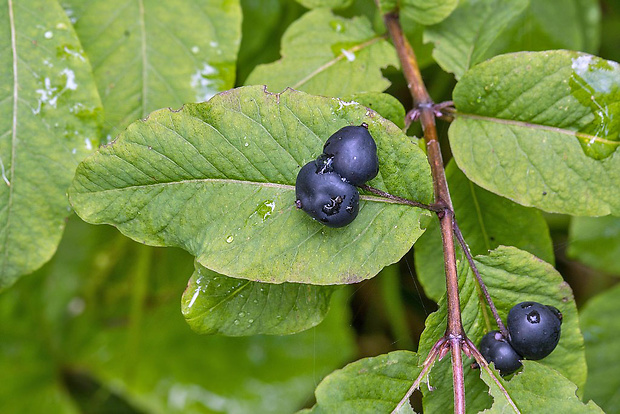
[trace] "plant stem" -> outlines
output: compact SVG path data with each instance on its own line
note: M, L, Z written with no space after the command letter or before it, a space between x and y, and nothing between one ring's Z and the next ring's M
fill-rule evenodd
M435 122L435 114L433 108L433 102L424 84L414 51L405 37L399 22L398 15L393 13L386 13L383 18L397 52L414 103L414 107L419 109L421 122L434 184L435 204L444 208L438 214L441 229L446 277L448 321L446 333L452 352L453 379L454 391L454 412L458 414L465 413L465 399L464 380L461 353L461 346L465 336L461 320L454 238L454 214L446 178Z
M475 264L469 247L465 241L458 225L455 223L454 227L455 235L461 246L472 270L477 280L479 286L482 291L483 295L491 310L498 326L499 330L504 337L508 339L508 331L500 317L489 293Z

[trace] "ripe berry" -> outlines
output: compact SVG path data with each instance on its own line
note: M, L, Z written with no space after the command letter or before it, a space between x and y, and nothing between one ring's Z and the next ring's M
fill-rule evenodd
M546 306L539 303L530 301L520 303L514 306L509 312L507 320L507 326L510 336L510 343L515 350L526 359L537 360L544 358L552 352L559 342L561 329L562 316L558 309L551 306Z
M357 216L359 209L359 194L356 188L342 180L340 175L334 172L321 172L321 167L313 160L305 165L298 174L296 182L296 205L312 217L330 227L342 227L352 222Z
M329 137L324 146L323 151L324 155L332 159L331 164L333 170L344 178L350 183L354 185L361 185L375 177L378 173L379 166L377 152L377 147L375 142L368 130L368 126L364 123L360 126L347 126L342 128Z
M480 352L489 363L494 362L495 368L499 370L501 375L507 375L517 370L522 365L520 361L521 357L501 334L499 331L491 331L484 336L481 341L479 347Z

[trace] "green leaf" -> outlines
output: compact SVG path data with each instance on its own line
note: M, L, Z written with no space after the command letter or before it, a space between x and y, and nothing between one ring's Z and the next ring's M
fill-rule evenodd
M315 393L317 403L312 409L305 412L314 414L325 413L341 413L345 414L370 413L388 413L393 411L421 371L421 361L418 355L409 351L396 351L388 354L362 359L347 365L347 366L328 375L318 386ZM409 405L409 411L398 411L401 412L412 412Z
M496 0L480 1L469 0L461 1L458 8L448 18L438 25L429 27L424 36L426 42L435 43L434 57L443 69L454 74L458 80L465 71L480 62L501 53L520 51L539 51L553 49L570 49L594 53L598 49L600 25L600 12L597 0Z
M29 0L9 3L0 7L0 23L5 30L0 42L0 171L0 291L14 283L20 275L32 272L52 257L60 240L67 216L70 212L65 193L77 165L98 144L99 116L101 105L92 77L90 65L84 58L80 44L67 17L55 1Z
M590 299L583 308L580 315L580 319L586 347L586 356L588 367L588 378L585 386L584 397L588 399L592 399L608 413L620 412L620 395L617 391L620 387L620 377L616 374L620 365L620 339L618 335L620 327L620 285L617 285L611 289Z
M337 16L325 9L318 9L307 13L289 27L282 38L282 59L273 63L257 66L247 79L246 84L266 84L271 91L278 92L288 87L311 93L332 96L346 96L363 92L383 92L391 83L382 76L381 69L390 65L398 67L398 60L395 50L384 38L373 32L370 22L364 17L349 19Z
M192 329L203 334L221 334L231 336L246 336L260 334L282 335L299 332L310 328L320 323L327 313L334 288L330 286L318 286L295 283L270 284L226 277L195 263L195 270L183 295L182 302L182 312Z
M341 9L349 7L354 0L295 0L299 3L308 9L321 8Z
M462 2L450 16L437 25L427 28L424 33L424 41L434 43L433 57L443 69L454 74L458 80L467 69L484 60L493 56L502 50L495 45L502 36L517 20L519 16L526 8L529 0L503 0L481 1L467 0Z
M400 14L412 19L416 22L423 25L432 25L440 22L447 18L455 9L460 1L457 0L400 0Z
M484 256L476 256L475 261L485 283L501 317L505 321L509 310L518 303L529 300L557 307L563 314L561 339L556 349L539 363L554 369L581 388L585 382L587 371L583 346L583 340L578 324L578 316L573 296L569 286L551 265L542 261L529 253L513 247L501 246ZM461 308L464 328L467 336L477 345L484 334L496 328L493 317L479 294L476 281L466 261L459 264L459 279ZM425 393L424 406L428 412L452 412L452 387L450 362L446 359L431 370L429 382L437 389L430 393ZM476 412L489 407L491 402L487 394L488 388L480 379L479 373L469 367L471 361L464 361L466 397L469 411ZM447 319L445 295L440 302L439 310L428 317L420 342L420 355L426 355L431 346L444 334Z
M211 0L198 2L146 0L135 1L121 0L61 0L67 13L71 18L86 52L93 66L94 73L106 113L106 128L104 132L110 139L136 119L143 118L154 110L167 107L177 108L187 102L205 101L217 93L233 87L235 78L235 63L241 36L241 10L238 0Z
M568 242L567 255L572 258L578 260L595 269L614 275L620 276L620 218L611 216L593 218L583 217L576 217L571 220L569 231L569 238Z
M513 246L526 251L549 263L554 264L553 245L546 222L539 211L521 206L485 190L472 183L457 167L452 160L446 168L446 175L459 227L473 255L485 254L501 245ZM438 302L445 290L444 264L440 230L437 220L432 220L425 233L417 242L414 250L416 271L428 297Z
M555 414L560 413L604 413L592 400L585 405L575 394L577 386L553 369L534 361L523 361L524 369L508 381L497 376L508 395L516 404L521 413ZM489 387L491 393L495 399L492 407L483 412L488 414L516 412L509 403L506 395L491 378L486 371L481 371L481 377Z
M373 196L362 196L359 215L351 225L340 229L327 228L295 208L294 184L300 167L320 155L325 140L340 127L366 122L378 145L380 173L369 185L408 198L428 203L432 193L429 166L424 154L402 131L367 108L333 98L317 97L291 90L276 95L265 92L262 87L243 87L221 94L204 104L189 104L179 111L162 110L151 114L147 120L134 123L115 142L81 164L69 192L72 205L86 222L114 224L125 234L142 243L182 247L194 255L202 265L224 275L258 281L276 283L288 281L315 284L333 284L352 283L372 277L383 267L399 260L422 233L420 219L426 212Z
M484 188L526 206L533 206L549 212L593 216L613 213L620 214L620 157L618 153L620 126L620 66L616 63L581 53L566 51L521 53L499 56L477 66L468 72L457 85L454 92L454 100L458 113L449 130L451 148L458 165L472 181Z
M406 112L401 102L390 94L374 92L367 92L344 97L343 100L353 101L372 109L385 118L396 124L399 128L404 129L405 125L405 118Z

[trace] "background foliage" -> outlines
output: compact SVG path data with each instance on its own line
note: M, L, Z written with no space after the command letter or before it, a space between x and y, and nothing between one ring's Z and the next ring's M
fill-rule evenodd
M292 189L297 167L317 156L326 137L345 124L368 122L380 148L381 174L371 185L424 202L431 202L431 183L416 124L403 134L405 109L412 107L397 59L374 2L366 0L209 0L204 2L143 0L10 0L0 7L0 167L0 406L3 412L227 413L350 412L391 409L417 375L418 363L445 328L444 279L437 220L428 214L364 194L360 217L343 232L316 227L292 209ZM618 329L620 226L618 217L573 217L618 214L619 69L601 59L620 61L620 6L613 0L426 1L379 1L384 12L400 6L402 26L416 51L431 95L437 102L453 99L461 117L451 124L439 123L456 216L502 315L524 297L557 306L566 316L560 348L543 362L532 362L504 385L525 412L581 412L619 412L617 374L620 370ZM451 412L452 406L448 357L437 364L423 390L412 401L415 412ZM469 369L465 360L469 411L501 412L506 403L489 375ZM477 342L489 325L471 277L461 261L463 319L471 339ZM559 171L546 165L550 155L540 153L535 141L548 140L556 153L572 148ZM239 222L216 221L205 231L199 214L221 215L238 212ZM600 59L573 52L495 55L560 48L596 54ZM484 166L488 153L495 154L506 175ZM191 180L209 181L216 193L200 193ZM304 262L303 270L289 267L291 250ZM77 167L98 145L118 141ZM521 151L521 166L505 164ZM199 104L238 85L246 87ZM506 137L505 144L490 141L489 136ZM360 282L344 287L315 285Z

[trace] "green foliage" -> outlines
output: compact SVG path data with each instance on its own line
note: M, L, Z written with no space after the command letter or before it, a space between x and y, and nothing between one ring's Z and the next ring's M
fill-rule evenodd
M407 351L396 351L388 354L359 360L327 376L318 386L315 392L317 403L311 410L303 411L308 414L331 413L355 414L360 413L385 413L392 412L421 370L421 362L417 354Z
M567 255L591 267L620 277L620 218L611 216L593 218L587 217L576 217L571 220L569 238L569 245L567 251Z
M454 74L458 80L470 68L483 61L501 53L526 50L537 51L552 49L569 49L595 53L599 40L599 29L600 15L599 6L596 0L490 0L484 1L466 0L460 2L458 7L447 19L425 31L424 36L425 42L431 42L436 45L432 55L443 69Z
M320 378L341 365L352 356L353 346L345 295L336 295L329 314L320 326L300 334L285 336L257 336L242 338L197 335L189 330L178 310L178 295L192 269L192 257L177 249L154 249L130 242L111 228L90 226L73 219L54 259L36 274L22 279L9 293L0 296L0 334L2 338L0 349L0 405L6 413L35 413L120 412L110 406L110 396L121 397L140 412L165 413L259 412L264 413L294 412L304 402ZM79 391L88 377L101 385L89 403L91 408L79 407L69 396L67 388ZM69 386L70 379L78 380L78 385Z
M613 288L591 299L582 310L580 317L586 348L586 356L589 371L584 393L585 399L593 399L608 413L618 412L620 408L620 395L618 391L620 384L620 378L616 375L620 361L620 341L617 333L620 328L620 321L618 317L620 310L620 284Z
M341 9L350 6L353 0L295 0L301 4L305 7L309 9L318 8L323 8L323 7L335 9Z
M452 160L446 168L446 174L459 227L473 255L483 255L501 245L513 246L529 252L548 263L554 264L553 247L547 225L539 211L521 206L505 198L498 196L475 185L456 167ZM427 296L438 302L445 291L444 269L440 230L437 220L433 220L429 225L426 232L419 240L414 251L416 271Z
M64 194L78 163L98 145L101 104L95 88L89 63L85 58L79 41L67 17L54 0L30 0L5 4L0 9L0 21L4 34L0 41L0 162L0 291L11 285L23 274L32 272L52 257L60 240L66 218L70 211Z
M207 334L218 333L229 336L246 336L260 334L284 335L299 332L315 326L322 321L329 308L329 304L334 288L330 286L318 286L295 283L269 284L227 277L209 270L195 262L195 270L182 297L182 312L190 326L198 333Z
M161 110L152 114L147 120L134 123L116 141L82 164L69 191L70 199L79 216L88 222L114 224L125 234L146 244L182 247L197 257L199 263L222 274L257 281L279 283L286 281L316 284L352 283L372 277L383 267L400 259L423 232L420 221L426 212L376 197L362 196L359 215L354 223L342 229L327 228L295 209L294 182L300 167L318 156L326 139L342 126L366 122L378 145L381 172L369 185L409 198L429 202L431 195L430 171L423 154L397 127L366 108L331 98L315 97L291 90L276 95L265 92L261 87L244 87L219 95L205 104L187 105L180 111Z
M529 300L557 307L563 315L562 332L560 341L553 353L538 363L554 369L579 387L584 385L586 377L586 366L582 336L579 329L577 312L571 289L553 267L527 252L511 247L502 246L485 255L475 256L476 264L503 321L505 321L508 311L515 305L525 300ZM477 345L484 334L490 330L497 329L493 317L478 290L477 283L467 263L462 261L459 265L461 310L464 328L468 337ZM429 381L436 389L432 392L425 392L424 406L427 412L452 412L452 398L451 365L443 361L430 372ZM469 369L471 361L464 361L466 395L468 403L468 410L475 412L488 408L491 402L487 394L488 387L480 380L479 372ZM435 341L440 337L446 325L446 304L445 297L439 302L439 310L427 317L426 328L420 340L420 355L426 355ZM521 375L526 378L531 374L526 370Z
M382 37L373 32L369 21L364 16L351 19L342 18L325 9L318 9L307 13L288 28L282 39L281 59L277 62L257 66L246 81L247 85L259 85L266 84L271 92L280 92L288 87L310 93L331 96L346 96L363 92L382 92L391 84L382 76L381 69L389 65L398 67L398 60L394 48Z
M486 189L511 199L523 205L536 207L549 212L594 216L613 213L620 214L620 157L618 153L620 127L617 114L620 109L620 68L617 63L600 59L590 55L567 51L553 51L534 53L519 53L499 56L475 67L464 76L454 91L454 99L458 114L449 131L451 149L459 167L472 181Z

